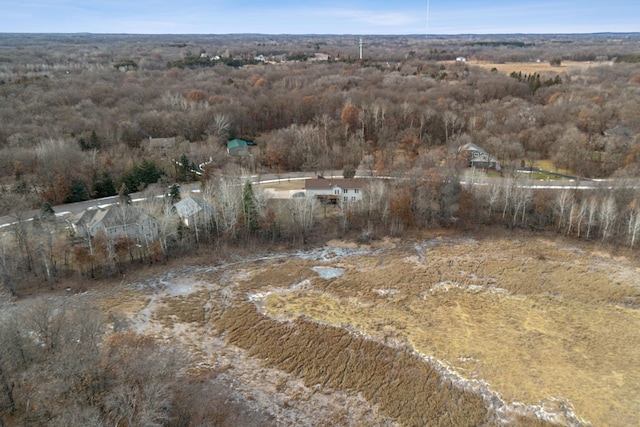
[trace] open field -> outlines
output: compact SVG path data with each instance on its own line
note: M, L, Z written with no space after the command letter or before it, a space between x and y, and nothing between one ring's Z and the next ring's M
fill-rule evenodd
M572 73L587 68L595 66L611 65L611 62L594 62L562 61L561 66L552 66L547 62L511 62L499 63L479 61L468 61L469 64L481 67L490 70L494 68L503 73L508 74L521 72L524 74L531 74L535 73L544 74L555 74Z
M516 235L479 239L434 235L410 241L384 240L368 245L332 241L327 247L295 253L271 254L223 265L182 266L158 277L128 286L125 294L104 296L104 307L127 318L136 329L170 342L180 342L192 353L194 370L212 370L229 378L240 393L287 425L306 423L322 425L494 425L506 422L521 425L637 425L640 418L640 314L640 269L626 257L563 241Z

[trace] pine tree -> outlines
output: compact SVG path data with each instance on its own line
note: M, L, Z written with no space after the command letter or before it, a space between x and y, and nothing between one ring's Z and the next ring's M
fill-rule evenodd
M180 189L180 185L176 183L173 183L169 188L169 190L167 196L170 204L172 205L180 201L181 199Z
M70 188L70 192L69 196L65 199L65 203L72 203L89 200L89 192L86 184L83 180L75 178L71 181Z
M245 220L245 227L251 232L258 230L258 215L256 207L255 202L253 191L252 184L249 180L246 180L243 189L243 209Z
M41 209L41 218L48 220L56 218L55 217L55 212L49 202L45 201Z
M129 194L129 189L126 184L126 183L123 182L119 190L118 194L120 202L120 204L124 205L131 204L131 198Z

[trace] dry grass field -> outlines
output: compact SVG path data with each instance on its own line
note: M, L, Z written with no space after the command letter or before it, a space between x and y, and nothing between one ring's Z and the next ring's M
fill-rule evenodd
M586 68L595 66L610 65L610 62L589 62L563 61L560 66L552 66L548 62L528 62L496 63L480 61L468 61L469 64L481 67L490 70L494 68L507 75L513 72L527 74L537 73L542 75L551 74L556 74L571 73Z
M385 240L364 246L337 241L324 248L297 253L268 255L219 266L180 267L162 277L134 285L120 304L115 297L105 297L104 306L127 315L138 329L171 342L182 342L192 355L194 369L211 369L235 379L238 388L260 403L272 398L279 410L297 412L294 423L283 421L282 425L310 422L314 425L493 425L504 423L523 425L588 425L637 426L640 418L640 268L629 258L559 240L517 235L476 239L443 235L406 241Z

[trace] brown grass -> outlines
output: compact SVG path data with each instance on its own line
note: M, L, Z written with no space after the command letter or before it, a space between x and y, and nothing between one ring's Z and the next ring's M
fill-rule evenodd
M187 295L165 296L154 300L153 323L176 337L188 330L191 338L184 339L194 356L212 357L200 341L203 334L224 337L232 348L244 348L248 355L303 380L307 387L342 391L363 396L383 414L405 425L495 425L496 417L479 395L456 386L412 350L439 360L465 378L485 381L508 402L561 407L566 400L574 406L576 415L598 425L636 425L640 417L640 370L640 299L639 268L623 255L594 250L595 246L575 247L575 243L509 234L481 240L462 239L450 233L438 239L409 241L396 240L374 241L375 255L350 256L326 262L305 260L292 256L235 264L214 273L193 273L193 280L205 284ZM150 299L127 294L124 298L105 298L103 304L111 310L145 308ZM320 265L344 268L345 275L324 281L310 268ZM544 421L522 414L512 414L513 425L549 425ZM246 302L249 292L272 292L258 304ZM311 285L294 290L290 287L305 280Z
M250 355L263 359L266 363L302 378L307 386L319 385L361 393L370 401L378 404L385 413L405 425L456 426L472 426L481 424L489 418L481 398L475 394L462 391L446 381L426 363L406 350L390 347L371 340L356 337L341 328L322 325L302 319L297 319L293 322L279 322L259 314L253 304L245 304L228 311L220 320L217 325L231 343L247 349Z
M275 183L271 183L257 184L256 187L261 188L269 188L278 191L303 190L305 187L304 180L293 180L289 181L283 181Z
M538 73L543 74L561 74L595 66L603 65L603 62L589 62L563 61L561 66L552 66L547 62L524 62L502 63L496 63L480 61L470 61L469 64L482 67L488 70L495 68L500 72L507 74L511 74L513 72L521 72L524 74Z
M382 259L367 257L350 261L353 265L344 277L327 281L316 280L312 289L283 294L272 294L267 301L267 309L272 315L294 319L302 316L333 325L343 325L383 339L406 341L421 352L446 362L467 378L480 378L486 381L508 401L537 404L550 398L568 399L575 407L577 415L598 424L633 425L640 418L639 402L640 364L640 291L637 285L637 269L622 259L577 252L546 240L509 241L508 240L447 244L423 251L424 258L404 253Z

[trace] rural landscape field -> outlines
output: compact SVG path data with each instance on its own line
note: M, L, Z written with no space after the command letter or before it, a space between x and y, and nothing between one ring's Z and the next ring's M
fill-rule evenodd
M640 256L640 74L638 33L569 35L405 36L258 35L0 34L0 427L9 426L499 426L637 426L640 421Z
M638 359L640 315L634 307L640 298L638 267L627 255L598 251L566 240L506 233L493 237L464 237L450 233L431 233L419 239L385 239L365 246L336 240L323 247L299 252L250 256L244 261L220 265L194 265L170 271L102 299L106 310L125 313L138 330L169 342L179 341L193 356L193 369L211 369L225 376L237 376L239 393L276 417L296 416L292 424L335 425L377 425L398 422L403 425L497 425L504 422L526 425L634 425L639 416ZM269 401L275 392L277 400L296 400L286 412Z

